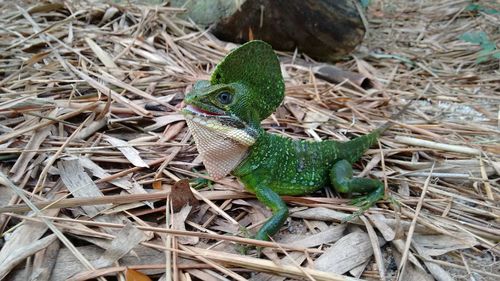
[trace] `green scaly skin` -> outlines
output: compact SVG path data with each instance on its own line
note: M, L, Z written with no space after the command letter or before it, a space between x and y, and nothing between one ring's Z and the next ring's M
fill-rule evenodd
M198 82L184 100L192 109L183 111L186 116L195 116L208 120L218 120L221 126L232 126L254 137L255 142L248 148L247 155L232 172L244 185L246 189L255 194L259 201L271 209L273 214L260 229L255 238L261 240L267 240L279 230L288 216L288 208L280 196L285 195L295 196L309 194L329 185L340 193L353 193L363 195L355 200L363 212L384 196L384 185L377 180L352 177L352 164L360 159L367 149L376 143L381 133L390 126L386 125L370 133L347 142L326 141L318 142L295 140L265 132L260 126L261 121L269 116L282 102L284 95L284 84L278 59L269 45L261 41L252 41L234 50L219 63L209 81ZM231 99L224 99L221 93L229 94Z
M367 149L378 141L379 130L344 143L332 141L312 142L300 140L294 140L277 135L271 134L261 130L256 143L250 148L247 158L231 173L239 179L250 192L255 193L258 199L272 210L273 215L261 228L255 238L261 240L266 240L278 231L288 216L288 208L279 195L299 196L312 193L326 186L332 185L338 193L351 193L368 194L357 199L358 204L364 211L384 196L384 186L379 180L360 178L352 178L352 163L358 161Z

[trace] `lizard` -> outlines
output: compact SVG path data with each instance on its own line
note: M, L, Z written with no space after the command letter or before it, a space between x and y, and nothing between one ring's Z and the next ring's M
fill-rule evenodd
M209 80L196 81L190 92L185 95L182 112L209 175L216 180L231 174L238 178L247 190L254 194L258 200L271 209L272 214L258 231L254 238L260 240L269 240L283 225L289 214L288 208L281 196L285 195L298 196L312 193L328 185L332 186L339 193L352 193L361 195L352 202L360 207L361 213L384 197L384 186L381 181L374 179L353 177L352 165L361 158L368 148L377 143L378 138L391 125L390 121L369 133L345 142L326 140L318 142L306 140L296 140L265 131L259 124L276 110L283 100L285 87L278 58L270 45L262 41L254 40L246 43L230 52L215 68ZM401 115L408 107L409 103L400 111L397 115Z

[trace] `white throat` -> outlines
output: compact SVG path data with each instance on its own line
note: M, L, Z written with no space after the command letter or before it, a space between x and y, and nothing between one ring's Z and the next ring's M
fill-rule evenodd
M250 146L255 143L255 138L251 136L244 130L224 125L214 119L206 119L198 117L194 115L186 115L186 122L194 138L198 150L202 158L202 160L210 176L216 180L220 179L226 176L243 160Z

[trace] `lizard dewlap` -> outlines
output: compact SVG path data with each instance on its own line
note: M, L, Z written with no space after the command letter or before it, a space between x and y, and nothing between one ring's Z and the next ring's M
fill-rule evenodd
M328 185L333 187L338 193L354 193L360 196L355 200L363 212L384 196L384 185L378 180L362 178L353 178L352 163L358 161L370 146L374 145L382 132L389 127L388 123L366 135L358 137L348 142L338 142L329 140L318 142L295 140L266 132L260 125L261 121L268 117L281 103L284 97L284 84L278 59L270 45L262 41L251 41L232 51L217 65L209 81L200 81L195 84L192 91L187 94L184 101L187 106L182 110L208 173L215 179L220 179L230 173L237 177L249 191L255 194L258 200L271 209L273 214L264 224L255 236L256 239L267 240L280 229L288 216L288 209L280 195L302 195L314 192ZM408 104L399 114L406 110Z
M219 123L215 122L209 122L214 120L204 120L198 117L195 117L185 114L187 124L193 135L198 150L202 157L203 162L210 176L216 180L224 177L230 173L242 160L246 154L249 146L252 145L255 140L244 132L230 127L225 127Z

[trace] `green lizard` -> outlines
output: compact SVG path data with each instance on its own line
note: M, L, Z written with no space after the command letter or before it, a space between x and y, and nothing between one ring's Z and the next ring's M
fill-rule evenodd
M288 216L288 207L279 195L306 195L331 184L338 193L354 193L362 195L355 202L364 211L384 196L384 185L378 180L352 177L352 164L360 159L366 150L376 143L381 133L389 127L388 123L366 135L358 137L348 142L338 142L329 140L318 142L295 140L266 132L260 126L261 121L271 115L284 99L284 84L278 59L271 47L263 41L251 41L232 51L217 65L209 81L198 81L184 99L186 107L182 110L208 173L215 179L219 179L230 173L237 177L244 185L247 190L255 194L259 201L271 209L273 214L258 231L255 238L261 240L267 240L279 230Z

